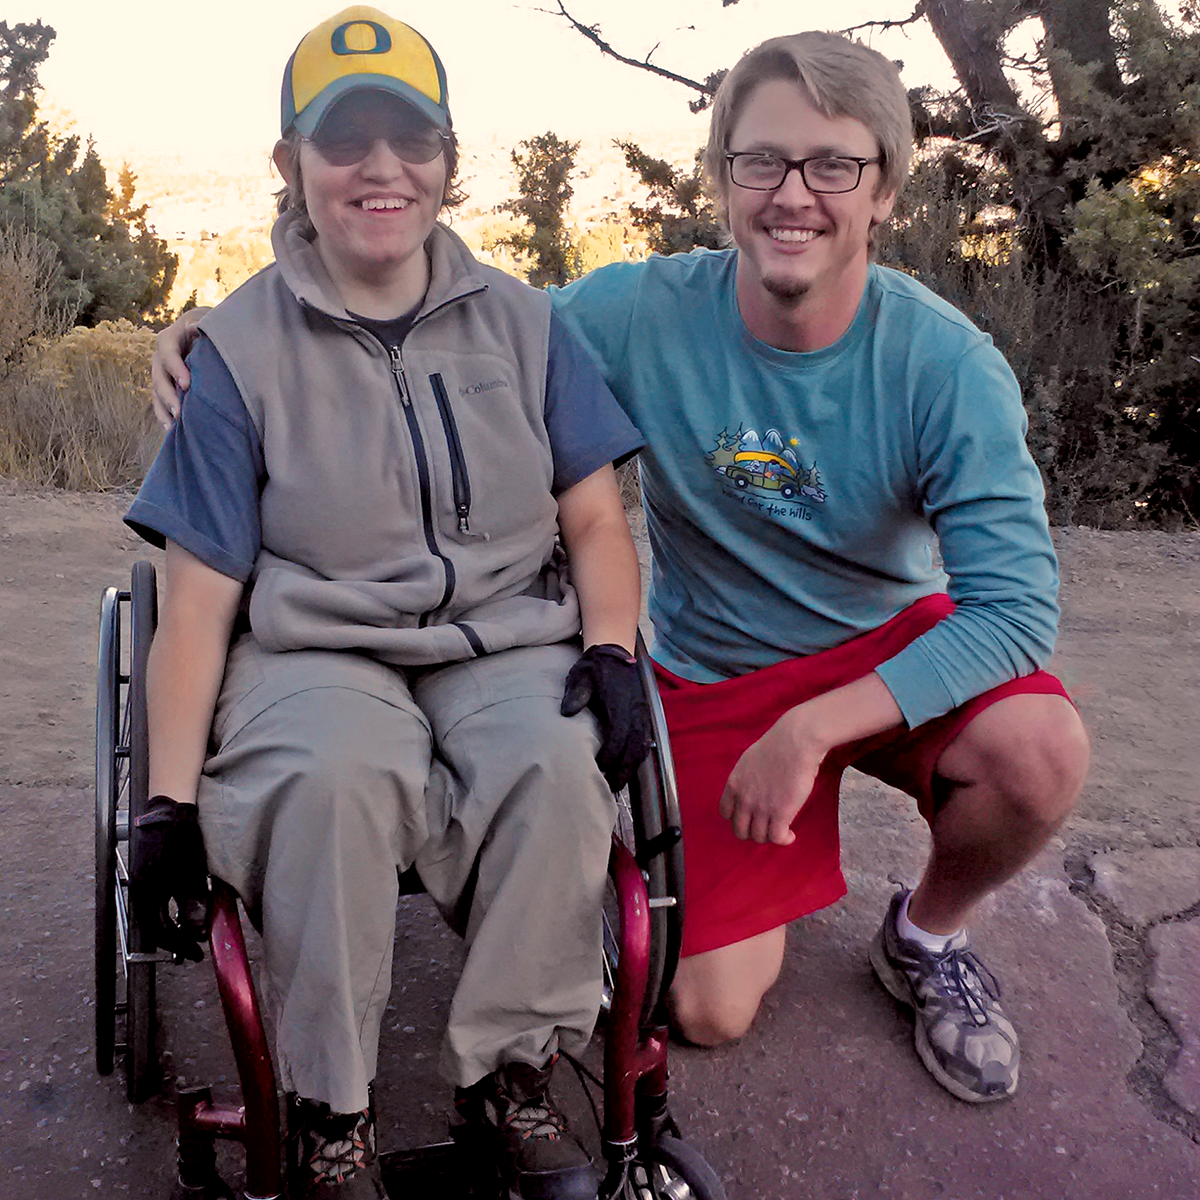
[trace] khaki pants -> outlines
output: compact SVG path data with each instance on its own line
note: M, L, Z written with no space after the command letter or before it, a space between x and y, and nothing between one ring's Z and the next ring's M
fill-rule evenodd
M442 1068L451 1083L468 1086L507 1060L541 1065L555 1050L578 1051L591 1035L601 991L600 913L615 804L594 762L598 734L589 714L564 719L558 712L565 676L578 651L567 645L517 648L468 662L409 674L361 655L326 651L263 652L248 634L231 649L198 802L211 872L236 888L263 937L270 999L275 1009L277 1058L285 1088L346 1113L366 1107L390 985L399 871L415 863L433 899L467 943L466 963L450 1009Z

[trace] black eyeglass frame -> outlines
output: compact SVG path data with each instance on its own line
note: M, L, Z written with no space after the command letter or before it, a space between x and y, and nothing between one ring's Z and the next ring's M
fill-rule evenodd
M727 152L724 156L729 166L730 180L733 184L746 190L773 192L782 187L793 170L799 171L804 186L815 194L833 195L846 194L854 191L860 186L865 165L883 164L883 156L865 158L854 156L822 154L799 159L791 159L783 156L761 152ZM807 178L806 167L810 162L830 160L851 162L858 166L858 176L850 187L833 190L813 186ZM769 187L743 184L734 178L734 161L740 158L773 158L784 165L784 173L778 183Z
M387 142L392 153L403 161L412 165L425 165L437 158L439 153L443 153L452 140L451 135L435 129L431 131L439 140L438 148L427 158L422 160L412 158L397 151L396 145L404 143L406 139L394 137L358 138L343 139L325 143L326 147L342 145L356 145L365 146L364 151L351 161L337 161L326 156L320 139L301 136L301 141L308 143L332 165L344 167L357 165L370 154L376 141L382 140Z

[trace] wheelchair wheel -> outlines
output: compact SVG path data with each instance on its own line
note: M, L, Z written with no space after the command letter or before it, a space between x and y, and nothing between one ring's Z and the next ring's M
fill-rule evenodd
M154 567L146 561L134 565L130 592L109 588L102 598L97 692L95 945L96 1005L96 1064L101 1075L111 1073L118 1053L122 1057L128 1098L137 1103L151 1095L157 1086L157 1060L155 1054L155 953L137 921L130 900L130 874L137 841L129 835L149 795L145 683L146 660L158 616ZM123 1015L123 1041L116 1036Z
M637 644L639 673L650 708L654 743L648 756L625 792L618 796L617 836L632 852L643 872L650 902L651 940L648 980L639 1023L661 1020L659 1009L670 986L679 955L684 911L684 868L679 809L674 770L667 733L666 722L647 650L639 633ZM602 1010L606 1013L611 1003L619 955L619 918L614 888L610 878L604 911L604 984Z
M115 1046L117 950L117 799L120 789L118 752L123 742L120 726L124 706L125 676L121 674L120 637L121 594L116 588L107 588L103 595L100 615L96 728L95 844L95 1034L97 1072L105 1076L113 1071Z
M679 1139L664 1135L651 1149L646 1160L640 1160L633 1166L630 1179L631 1191L630 1200L726 1200L725 1192L719 1178L701 1155Z
M134 823L148 803L149 765L146 684L147 659L157 622L157 593L154 566L142 560L134 564L131 580L129 680L128 688L129 738L128 837L130 875L139 849ZM128 907L130 960L127 975L126 1045L125 1070L128 1099L140 1103L158 1088L158 1065L155 1050L155 948L137 920L132 903ZM126 897L130 891L126 875Z

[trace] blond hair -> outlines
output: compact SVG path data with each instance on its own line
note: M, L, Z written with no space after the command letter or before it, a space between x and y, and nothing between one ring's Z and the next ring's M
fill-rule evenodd
M727 220L727 206L729 137L752 91L763 82L780 79L797 83L817 110L830 118L847 117L860 121L877 138L881 159L877 196L901 189L908 175L912 152L912 121L907 96L895 64L878 52L837 34L811 31L769 39L746 53L725 76L713 101L709 137L704 156L704 181L722 220Z

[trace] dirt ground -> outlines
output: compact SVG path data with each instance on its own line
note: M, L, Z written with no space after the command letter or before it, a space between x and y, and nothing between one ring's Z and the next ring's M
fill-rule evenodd
M1094 891L1095 855L1200 848L1200 739L1196 735L1200 648L1200 535L1055 530L1063 577L1063 631L1054 667L1072 691L1094 739L1093 766L1081 808L1042 858L1034 882L993 909L1007 919L1033 914L1059 954L1054 979L1027 977L1018 1004L1044 1003L1043 1028L1078 1028L1078 1045L1063 1049L1031 1036L1028 1108L1008 1107L987 1126L929 1084L911 1057L911 1026L881 1003L858 954L888 893L882 858L897 847L910 872L920 867L923 831L909 809L879 810L874 785L850 781L845 817L851 898L793 931L788 967L752 1038L716 1055L672 1049L673 1076L696 1141L719 1169L734 1197L1006 1197L1090 1200L1134 1194L1117 1181L1143 1178L1142 1194L1184 1200L1200 1194L1200 1117L1170 1100L1162 1081L1180 1047L1147 1001L1145 939ZM124 1105L117 1080L97 1080L90 1067L90 820L97 613L104 586L127 586L130 565L148 550L118 519L129 498L34 491L0 483L0 817L5 846L0 873L0 993L15 997L14 1019L0 1035L0 1145L12 1138L0 1156L28 1182L17 1194L34 1198L117 1193L154 1196L168 1171L172 1116L168 1096L135 1110ZM445 931L419 913L395 988L402 1015L388 1018L394 1054L406 1056L408 1082L388 1085L380 1100L422 1138L438 1137L443 1106L434 1074L439 1007L450 993L457 952ZM219 1028L205 1032L212 980L194 972L166 985L161 998L171 1030L166 1069L175 1083L222 1067ZM842 1060L828 1068L839 1095L805 1092L801 1062L836 1040ZM907 1109L908 1148L893 1167L879 1165L871 1149L897 1137L895 1089L922 1097ZM1128 1137L1111 1162L1087 1139L1088 1112ZM993 937L1001 966L1021 961L1025 947ZM886 1021L882 1050L897 1055L880 1085L880 1040L865 1024ZM38 1148L48 1124L59 1128L60 1152L48 1160ZM958 1170L971 1173L970 1190L945 1183ZM830 980L846 998L829 1008ZM1144 1175L1157 1162L1164 1183ZM942 1130L965 1130L958 1144Z

